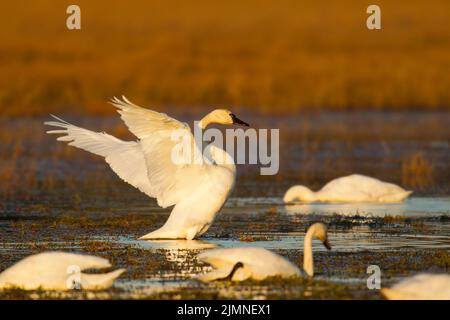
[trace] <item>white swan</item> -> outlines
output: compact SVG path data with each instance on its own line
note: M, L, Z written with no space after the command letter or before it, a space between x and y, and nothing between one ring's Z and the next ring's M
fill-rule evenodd
M394 300L450 300L450 275L444 274L420 274L407 278L396 284L390 288L385 288L381 289L381 292L386 298Z
M45 122L46 125L59 127L64 129L47 131L48 133L65 134L56 140L69 142L69 145L74 146L104 157L106 161L118 176L141 191L156 199L161 207L174 207L166 223L159 229L141 237L140 239L192 239L201 235L207 230L226 201L234 186L236 171L232 158L222 149L215 147L210 148L210 154L204 157L202 151L202 146L197 146L189 126L166 115L135 105L123 97L123 102L115 97L111 102L118 110L122 119L130 130L140 140L136 141L123 141L105 133L94 132L75 126L55 117L58 121ZM211 123L248 125L228 110L216 109L204 117L198 124L199 129L204 129ZM192 156L200 155L201 162L179 163L174 160L175 149L178 153L178 159L188 159ZM173 136L189 139L187 145L194 148L177 148L180 143Z
M226 280L237 281L242 281L247 279L262 280L268 277L277 276L287 278L301 275L300 269L295 265L285 258L277 254L263 248L245 247L238 248L216 249L204 251L197 256L199 260L209 264L214 268L211 272L196 277L202 281ZM327 229L325 225L321 223L314 223L308 230L304 239L304 252L303 271L310 277L314 277L314 272L312 246L312 241L313 237L321 240L327 249L331 249L327 235Z
M413 191L408 191L394 184L385 182L371 177L357 174L347 176L338 178L333 180L326 184L323 188L316 192L312 191L307 187L299 185L294 186L287 190L283 199L286 204L297 200L304 202L379 202L384 203L397 202L401 202L410 195Z
M99 290L109 288L113 283L115 279L123 273L126 269L120 269L104 274L88 274L80 272L87 269L100 269L112 267L107 259L94 256L60 252L46 252L38 254L28 256L7 269L0 274L0 289L20 288L26 290L34 290L38 289L49 290L58 290L63 291L71 289L76 285L80 285L81 289L92 290Z

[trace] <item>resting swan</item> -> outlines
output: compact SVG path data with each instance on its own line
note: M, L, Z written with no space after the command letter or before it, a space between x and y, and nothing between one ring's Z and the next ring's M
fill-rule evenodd
M285 258L277 254L263 248L240 247L238 248L216 249L204 251L197 256L199 260L209 264L213 267L213 271L199 276L198 279L202 281L226 280L237 281L243 281L247 279L262 280L268 277L279 276L286 278L297 276L301 276L301 270L295 265ZM307 276L314 277L314 272L312 246L312 241L313 237L321 240L327 249L331 249L327 235L327 229L325 225L321 223L316 223L309 227L304 239L304 256L303 269Z
M450 300L450 275L444 274L420 274L407 278L396 284L390 288L385 288L381 289L381 293L387 298L393 300Z
M143 236L139 239L192 239L205 233L226 201L234 186L236 175L236 169L232 158L222 149L212 146L205 157L201 146L197 145L188 125L166 115L135 105L123 97L123 101L115 98L110 102L115 106L128 128L139 139L135 141L123 141L105 133L95 132L75 126L55 117L58 121L44 122L48 125L63 128L58 130L51 130L46 133L64 134L56 140L69 142L70 145L104 157L106 161L118 176L150 197L155 198L161 207L174 207L166 223L159 229ZM235 124L248 125L226 109L216 109L204 117L197 125L199 130L205 129L208 125L213 123L230 125ZM193 146L193 151L188 148L176 149L180 143L175 137L188 138L187 146ZM191 158L200 162L177 162L181 159L190 159L193 154L201 157Z
M48 290L58 290L63 291L72 289L74 285L80 285L81 289L92 290L99 290L109 288L113 283L115 279L123 273L126 269L120 269L104 274L88 274L80 272L87 269L100 269L112 267L107 259L94 256L60 252L45 252L26 257L1 273L0 274L0 290L4 289L19 288L25 290L35 290L39 289Z
M312 191L308 188L304 186L298 185L291 187L285 194L283 199L286 204L298 200L302 202L372 202L391 203L400 202L407 198L413 191L407 191L400 187L391 183L387 183L371 177L357 174L347 176L338 178L333 180L326 184L323 188L316 192Z

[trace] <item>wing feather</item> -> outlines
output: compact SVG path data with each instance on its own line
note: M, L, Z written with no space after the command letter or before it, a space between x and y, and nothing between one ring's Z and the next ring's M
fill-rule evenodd
M113 170L121 179L135 187L144 193L151 197L156 197L150 185L147 175L147 169L143 152L138 142L132 141L123 141L103 132L94 132L71 124L55 116L53 116L57 121L53 121L45 122L46 125L62 128L62 129L46 131L47 133L54 134L64 134L56 140L66 142L70 145L90 152L103 157Z
M174 205L187 196L208 178L209 169L216 167L209 159L203 156L202 148L197 145L188 125L161 113L141 107L131 102L123 96L121 100L115 97L109 102L115 106L129 130L140 140L136 141L123 141L103 132L95 132L75 126L57 117L53 116L57 121L49 121L44 124L60 128L46 132L53 134L64 134L57 139L66 142L71 145L104 157L106 161L119 177L148 195L157 199L159 206L166 207ZM171 157L177 147L179 159L191 159L191 162L177 162ZM180 136L188 143L178 145Z
M165 207L173 205L177 203L184 197L188 196L193 189L201 184L203 180L207 178L207 170L204 170L212 163L202 156L201 148L198 147L188 125L170 117L165 114L150 110L136 105L123 96L121 101L117 98L113 98L111 102L118 110L121 117L131 132L140 139L140 143L144 154L147 168L148 179L152 188L152 193L155 194L160 206ZM172 159L172 153L178 142L174 137L181 137L187 138L191 147L186 149L180 148L181 158L192 159L196 156L200 156L201 163L178 163Z

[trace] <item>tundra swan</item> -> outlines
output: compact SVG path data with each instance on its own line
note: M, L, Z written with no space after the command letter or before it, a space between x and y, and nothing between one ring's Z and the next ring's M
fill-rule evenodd
M26 290L34 290L38 289L49 290L60 290L62 291L72 289L76 284L80 285L82 289L91 290L99 290L109 288L113 283L115 279L123 273L126 269L119 269L108 273L100 274L88 274L80 272L87 269L100 269L112 267L107 259L102 258L90 255L85 255L55 251L36 254L26 257L4 271L0 275L0 289L19 288Z
M450 275L444 274L419 274L412 277L409 277L396 284L390 288L385 288L381 289L381 292L386 298L394 300L450 300Z
M304 202L373 202L390 203L401 202L410 195L413 191L407 191L400 187L391 183L387 183L371 177L357 174L347 176L338 178L333 180L328 183L319 191L315 192L304 186L298 185L291 187L285 194L283 199L286 204L297 200Z
M285 258L277 254L263 248L247 247L239 247L237 248L215 249L204 251L198 255L198 259L211 265L215 269L208 273L198 276L198 280L205 281L223 280L225 279L233 281L242 281L247 279L262 280L268 277L279 276L286 278L302 275L300 269L295 265ZM327 229L325 225L321 223L315 223L309 227L304 239L304 254L303 269L307 276L314 277L314 272L312 246L312 241L313 237L321 240L327 249L331 249L327 235Z
M115 106L128 128L138 139L137 141L123 141L105 133L95 132L75 126L56 117L56 121L44 122L48 125L63 128L46 132L63 135L56 140L66 142L70 145L104 157L114 172L122 179L151 197L157 199L158 205L164 208L174 206L168 219L162 227L141 237L140 239L192 239L201 235L207 230L226 201L234 186L236 174L236 169L232 158L223 150L212 145L207 153L203 154L202 146L197 145L188 125L166 115L135 105L122 96L123 100L115 98L110 103ZM216 109L208 114L196 124L201 131L211 123L248 125L226 109ZM188 139L187 145L194 148L177 148L180 143L174 139L174 135ZM192 159L201 161L182 162L174 161L173 154L178 154L178 159L188 159L194 155L201 156Z

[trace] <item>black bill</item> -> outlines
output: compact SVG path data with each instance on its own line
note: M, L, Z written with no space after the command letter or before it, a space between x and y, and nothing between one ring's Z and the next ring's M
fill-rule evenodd
M333 249L332 248L331 245L328 240L324 240L326 241L323 241L323 245L329 250Z
M233 114L231 113L230 115L232 119L234 125L235 124L239 124L245 126L249 126L249 124L243 121L238 118Z

